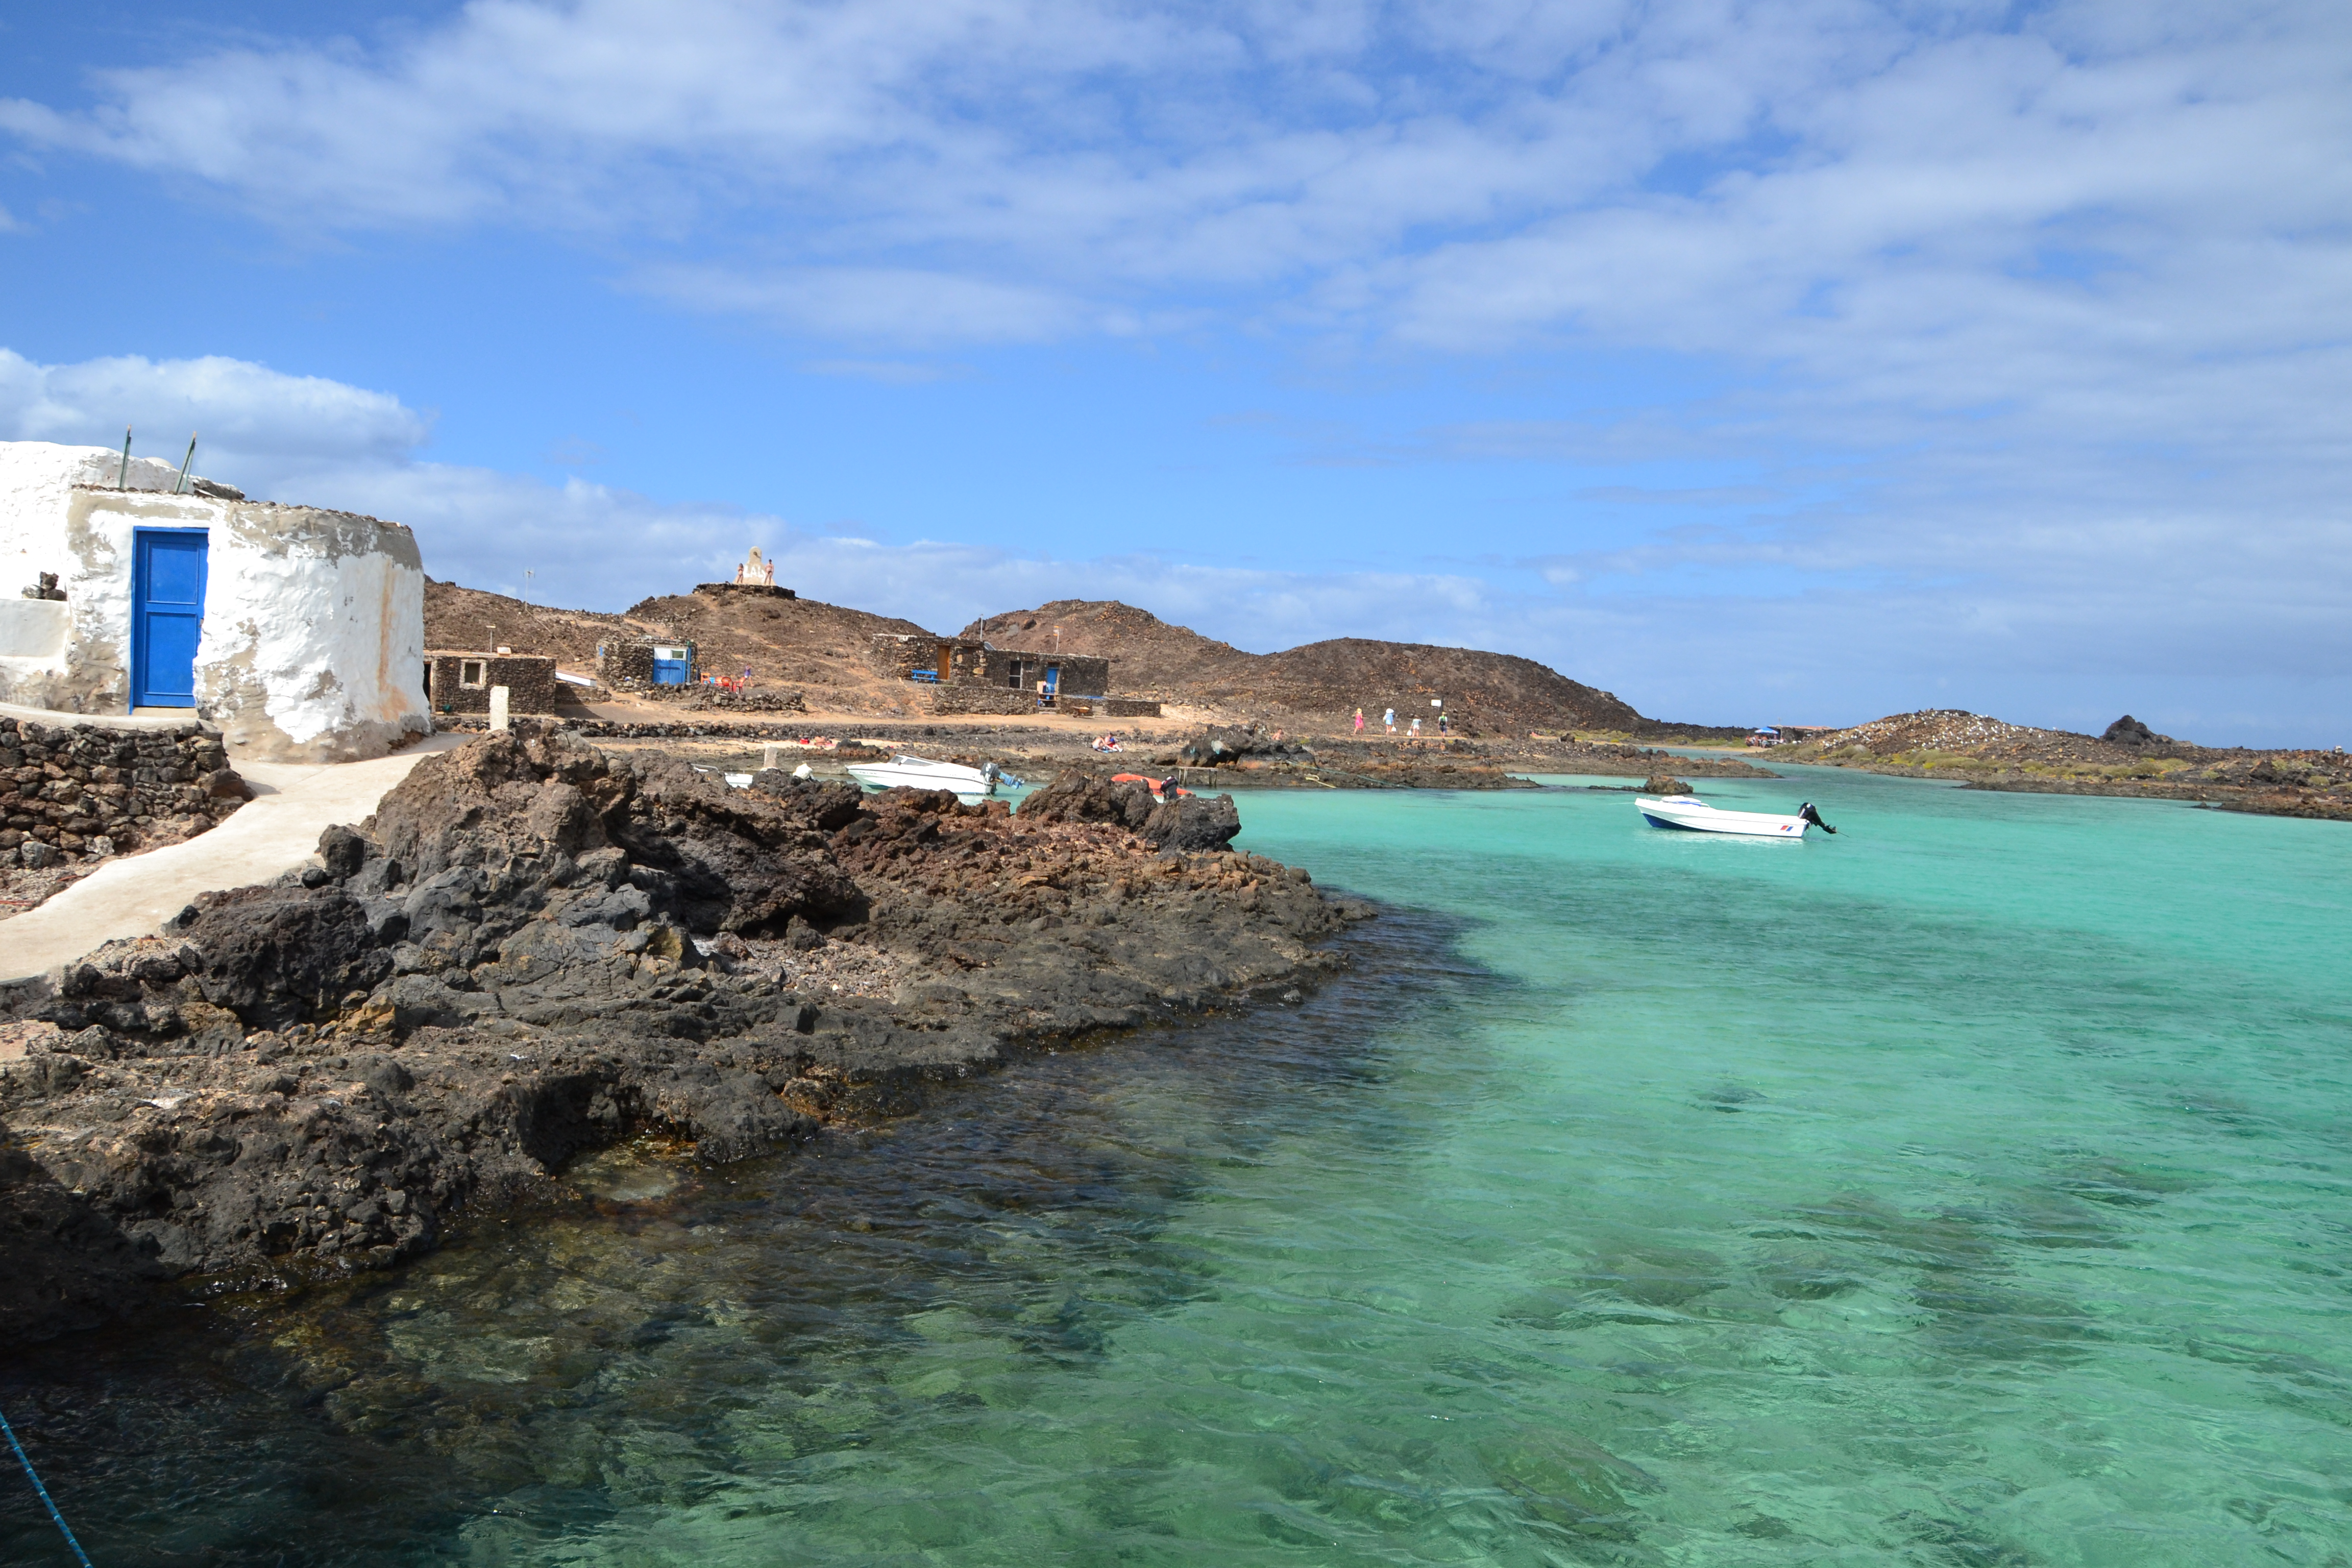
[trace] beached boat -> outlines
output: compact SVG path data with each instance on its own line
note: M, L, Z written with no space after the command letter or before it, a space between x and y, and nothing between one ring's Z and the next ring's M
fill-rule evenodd
M866 789L877 791L897 787L953 791L963 804L970 805L992 798L1005 798L1023 786L1024 782L990 763L982 769L902 754L885 763L852 764L845 770Z
M1122 773L1112 775L1111 784L1140 783L1146 785L1154 800L1164 802L1171 798L1190 798L1193 792L1177 786L1173 778L1158 779L1134 773Z
M1810 802L1803 803L1794 816L1723 810L1688 795L1666 797L1636 796L1635 805L1646 822L1660 828L1775 838L1801 838L1809 826L1818 826L1829 834L1837 831L1823 821Z

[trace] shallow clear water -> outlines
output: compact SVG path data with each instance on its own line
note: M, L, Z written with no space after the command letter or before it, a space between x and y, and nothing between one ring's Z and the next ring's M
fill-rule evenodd
M2331 1563L2352 1549L2352 831L2145 803L1962 792L1915 781L1817 773L1780 782L1710 781L1726 805L1818 804L1842 834L1792 845L1656 833L1612 793L1244 795L1246 844L1402 908L1357 937L1358 973L1299 1006L1036 1059L921 1120L699 1180L618 1156L580 1173L591 1196L504 1221L402 1274L289 1304L226 1304L159 1330L70 1341L0 1370L0 1393L101 1563ZM20 1479L0 1476L0 1560L66 1561Z

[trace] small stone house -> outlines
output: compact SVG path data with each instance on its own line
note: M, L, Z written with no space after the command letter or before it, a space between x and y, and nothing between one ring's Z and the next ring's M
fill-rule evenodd
M614 690L659 685L686 685L694 683L700 676L698 644L688 639L621 638L600 643L597 652L598 681Z
M509 651L427 650L427 696L434 714L479 714L490 711L490 689L503 687L509 690L508 711L511 714L547 714L554 712L558 694L553 657L516 653Z
M250 500L230 487L195 479L184 489L175 466L99 447L0 442L0 702L78 716L185 715L218 728L231 759L328 763L377 756L432 729L422 688L424 574L415 538L404 525L344 511Z
M908 634L877 634L871 643L870 662L891 679L916 679L924 672L941 685L982 686L1063 697L1102 697L1108 689L1110 660L1094 656L997 648L985 642L961 638L916 637Z

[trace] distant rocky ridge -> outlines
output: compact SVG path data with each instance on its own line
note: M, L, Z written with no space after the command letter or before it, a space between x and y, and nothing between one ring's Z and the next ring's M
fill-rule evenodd
M2158 733L2126 714L2098 736L2015 724L1958 710L1926 710L1882 718L1828 735L1807 746L1774 749L1774 761L1823 763L1879 772L1958 778L1979 789L2189 800L2258 814L2352 820L2352 756L2338 751L2206 748Z
M1655 737L1670 731L1721 740L1745 731L1662 723L1646 718L1623 700L1517 655L1348 637L1265 655L1252 654L1117 601L1064 600L974 620L958 635L1006 647L1091 654L1111 658L1114 693L1192 705L1231 719L1258 718L1335 731L1360 707L1370 721L1393 706L1401 731L1416 716L1433 730L1441 699L1455 730L1490 733L1591 730ZM929 713L925 691L877 674L867 656L876 635L929 635L909 621L807 599L702 592L648 597L620 614L559 609L428 578L425 606L428 647L462 648L504 646L552 656L578 673L593 672L597 644L614 637L666 637L696 642L704 670L730 678L750 671L753 698L736 706L789 712L794 705L887 717Z
M426 643L431 647L478 648L506 644L520 651L551 655L566 669L593 675L598 644L612 638L655 637L695 641L704 671L732 678L750 668L755 690L741 700L698 693L685 700L715 709L787 712L811 706L881 714L908 713L920 707L904 683L880 680L868 664L869 641L877 633L921 633L915 623L808 599L732 593L656 595L640 601L623 614L560 609L428 578L425 595Z
M960 635L999 643L1097 655L1113 659L1113 684L1124 692L1263 715L1289 714L1332 728L1360 707L1371 722L1393 706L1401 727L1417 716L1432 730L1439 711L1430 701L1440 698L1455 728L1493 731L1581 729L1646 732L1657 726L1612 693L1583 685L1524 657L1460 648L1350 637L1327 640L1265 656L1248 653L1117 601L1063 600L974 620Z

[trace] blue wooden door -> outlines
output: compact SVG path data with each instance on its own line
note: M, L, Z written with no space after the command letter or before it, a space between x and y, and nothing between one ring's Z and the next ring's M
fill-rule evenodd
M132 702L133 706L195 707L194 668L198 649L206 577L208 534L202 530L155 531L141 530L135 531L132 622Z

